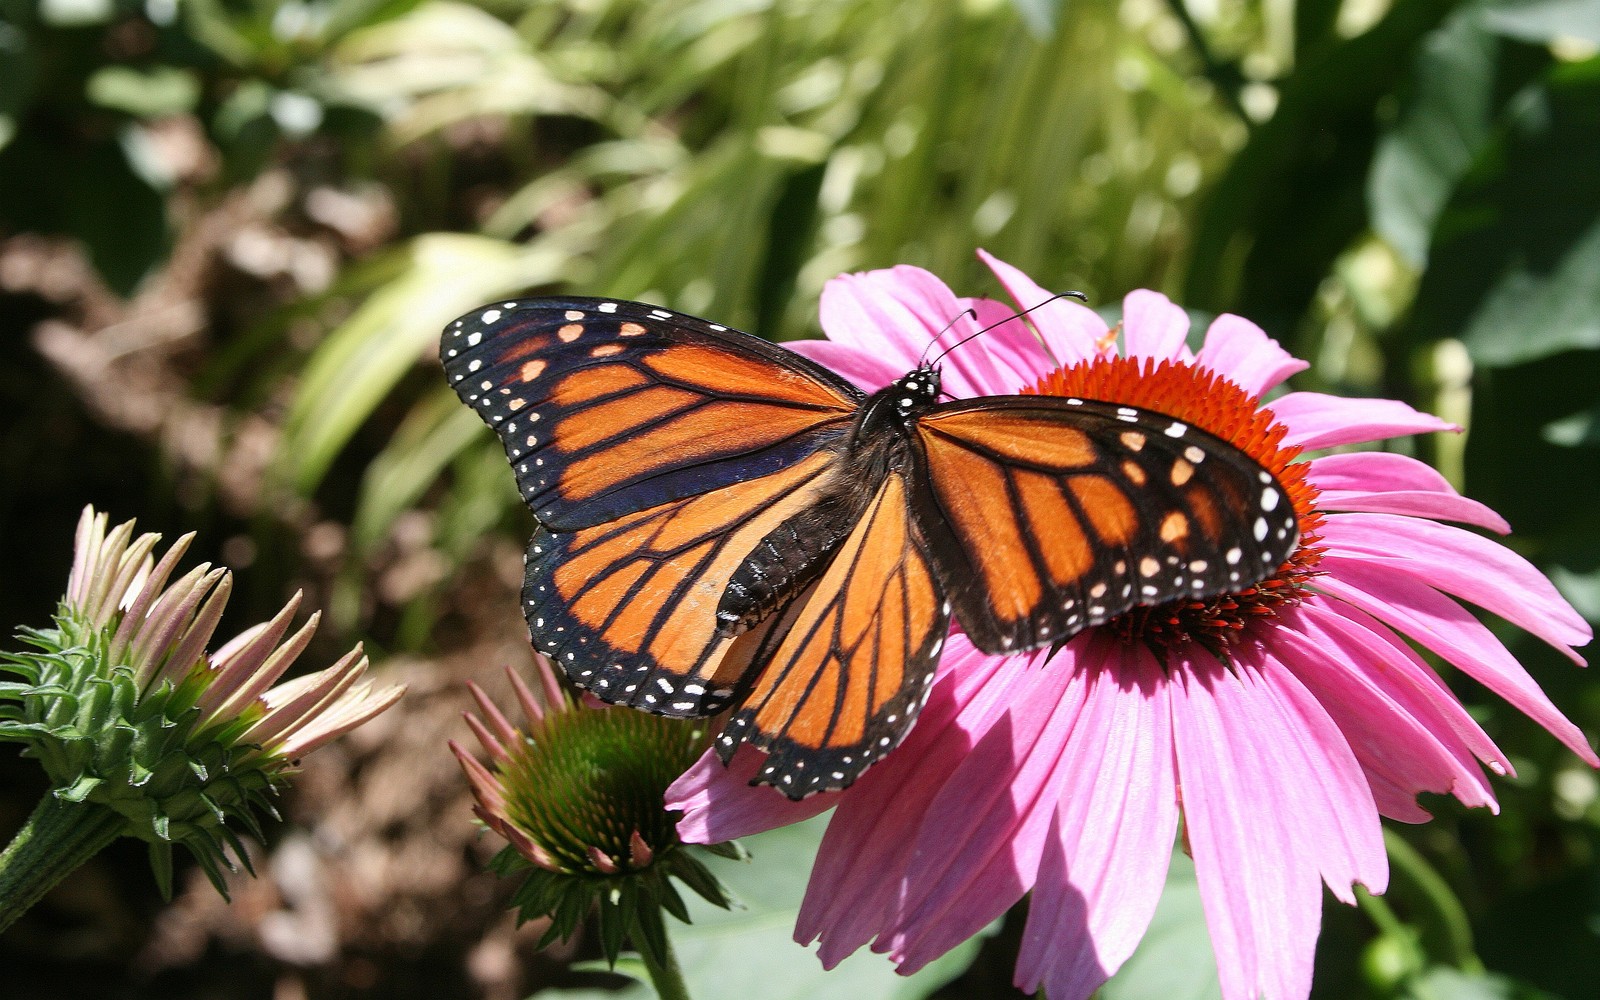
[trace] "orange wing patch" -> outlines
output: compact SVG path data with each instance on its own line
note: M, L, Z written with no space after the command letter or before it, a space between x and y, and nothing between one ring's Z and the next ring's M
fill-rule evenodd
M757 778L794 798L848 786L869 765L900 743L923 704L948 624L948 609L922 542L909 520L905 479L891 473L815 586L792 607L768 638L757 659L765 665L750 694L719 738L718 749L727 758L742 738L768 751L769 759Z
M566 420L562 427L577 425L573 437L579 440L596 439L606 445L573 458L560 478L558 490L562 499L574 502L593 498L616 484L620 468L634 478L647 477L653 470L678 468L715 458L735 446L742 451L758 451L797 437L818 424L814 412L757 403L707 402L700 398L681 401L692 394L660 387L639 392L640 403L629 397L586 412L581 420ZM655 400L641 399L658 393L664 403L671 393L671 409L662 411L651 408ZM556 444L563 442L559 431Z
M731 700L755 649L717 630L716 606L732 574L766 534L825 495L837 472L833 454L820 452L776 474L671 503L571 533L536 535L529 552L525 604L535 645L562 665L574 680L606 701L643 707L661 714L688 716L710 714Z
M834 390L801 374L797 370L777 367L761 359L731 355L725 348L706 344L681 344L646 356L645 364L652 372L669 381L694 383L700 381L708 370L716 371L719 391L727 395L752 397L762 399L779 396L794 405L831 409L838 408L839 398Z
M934 413L921 418L918 426L932 437L948 427L950 433L958 435L963 446L985 452L991 459L1033 465L1044 465L1061 470L1093 466L1098 461L1099 453L1087 434L1060 423L1045 423L1021 414L1000 410L985 412L982 420L972 420L969 412Z

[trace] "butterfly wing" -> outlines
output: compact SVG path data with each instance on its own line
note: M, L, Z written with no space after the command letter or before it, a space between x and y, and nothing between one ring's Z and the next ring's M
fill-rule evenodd
M741 635L719 626L717 607L732 575L767 534L810 507L830 491L838 471L834 454L824 449L777 473L664 504L574 532L537 531L528 549L523 603L535 647L561 665L575 682L606 701L671 716L705 716L719 711L742 693L759 640L778 618Z
M1160 414L1115 404L1050 397L1010 396L957 401L927 411L915 422L916 514L961 624L978 647L988 652L1018 651L1056 643L1139 605L1149 606L1184 597L1201 599L1248 586L1273 573L1298 543L1298 525L1285 489L1250 456L1219 438Z
M441 340L441 356L449 383L501 437L523 497L541 523L555 531L570 531L605 523L665 503L780 471L813 453L841 433L861 401L861 393L844 380L800 356L738 331L642 303L573 297L539 298L484 307L450 324Z
M718 739L717 749L726 762L743 740L769 752L756 781L777 787L792 798L845 787L904 738L924 703L947 629L950 608L935 577L927 545L910 518L907 481L898 471L889 473L817 582L787 609L753 657L765 667Z
M484 307L453 323L442 337L441 355L450 385L500 435L521 490L541 525L529 548L523 606L533 640L580 685L604 699L671 715L707 715L720 709L739 689L764 628L736 637L738 629L718 628L717 605L735 569L769 532L837 487L838 456L862 394L843 380L797 355L725 327L640 303L586 298L543 298Z

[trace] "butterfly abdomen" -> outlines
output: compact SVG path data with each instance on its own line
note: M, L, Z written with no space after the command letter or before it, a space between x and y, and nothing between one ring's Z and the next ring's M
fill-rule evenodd
M851 495L856 491L846 489L791 517L767 534L731 576L717 609L717 627L720 634L737 636L767 618L820 575L860 515L861 502Z

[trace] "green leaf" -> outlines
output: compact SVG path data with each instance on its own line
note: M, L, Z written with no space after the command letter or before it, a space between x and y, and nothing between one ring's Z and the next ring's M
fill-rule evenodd
M367 468L361 486L360 501L353 525L353 540L358 549L367 549L384 539L396 518L415 504L449 464L483 435L483 423L474 411L461 405L453 393L441 390L412 410L401 424L384 450Z
M1502 269L1462 337L1477 364L1496 366L1513 364L1571 349L1600 347L1600 213L1571 206L1589 217L1589 225L1563 246L1557 234L1548 234L1549 242L1542 247L1529 246L1538 239L1535 230L1522 230L1521 249L1529 252L1526 257L1502 259Z
M58 28L76 28L103 24L109 22L115 14L117 5L115 0L42 0L39 4L39 16L45 24Z
M1478 365L1496 367L1520 364L1573 349L1600 347L1600 202L1594 198L1594 180L1600 173L1600 58L1552 70L1548 82L1524 94L1508 135L1461 186L1440 220L1433 264L1423 278L1412 323L1424 337L1460 336Z
M1483 20L1486 27L1500 34L1534 44L1544 44L1564 36L1600 45L1600 6L1589 0L1500 0L1485 7Z
M1600 407L1596 407L1545 425L1542 434L1543 439L1550 444L1567 447L1579 447L1600 445Z
M1431 969L1406 986L1400 995L1403 1000L1560 1000L1553 995L1503 976L1486 972L1470 972L1446 966L1439 966Z
M86 139L60 136L45 130L23 130L0 153L0 215L6 218L9 230L68 234L82 241L101 276L118 294L131 294L147 274L164 259L169 246L165 204L159 192L135 168L122 141L115 134Z
M101 68L89 78L86 88L89 99L98 105L141 117L155 117L187 112L193 109L200 95L200 84L194 73L174 67L157 66L144 70L126 66L115 65Z
M86 801L93 791L103 783L103 779L87 774L78 777L70 786L56 790L56 796L65 801L79 803Z
M1491 138L1493 120L1497 112L1495 83L1500 40L1483 28L1475 10L1458 12L1424 40L1413 71L1413 92L1395 126L1379 141L1366 187L1373 227L1407 260L1420 268L1425 264L1435 222L1456 185Z
M1558 565L1550 568L1549 573L1551 579L1563 596L1589 621L1600 621L1600 567L1591 567L1585 571Z
M16 133L19 121L30 104L38 62L35 46L31 44L27 30L31 12L26 5L18 9L0 8L0 150L4 150Z
M1394 5L1381 22L1366 33L1320 50L1283 83L1278 107L1272 118L1257 128L1209 195L1194 236L1193 260L1184 293L1187 306L1247 315L1271 333L1283 333L1304 314L1334 263L1368 224L1364 191L1377 136L1374 108L1404 81L1416 46L1451 10L1443 0L1422 0Z
M1031 32L1036 36L1042 37L1051 34L1056 30L1062 10L1065 6L1065 0L1012 0L1013 5Z
M1479 919L1481 952L1484 962L1498 972L1567 998L1594 997L1596 956L1600 954L1600 865L1592 861L1558 877L1550 877L1506 896ZM1539 995L1523 986L1502 995L1520 998Z

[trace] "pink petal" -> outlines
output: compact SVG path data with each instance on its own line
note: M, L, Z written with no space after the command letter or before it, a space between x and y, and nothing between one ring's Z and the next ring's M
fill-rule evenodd
M974 395L998 395L1017 394L1023 387L1035 385L1042 375L1058 367L1036 330L1023 320L1014 320L1016 311L1011 305L987 299L969 299L962 302L977 313L977 326L988 331L955 350L947 357L957 357L966 352L973 352L975 363L968 367L964 376Z
M1225 997L1299 1000L1308 994L1321 905L1318 873L1340 899L1354 903L1351 885L1358 882L1380 893L1387 883L1387 865L1375 803L1353 752L1320 704L1267 649L1246 649L1225 669L1206 653L1170 666L1178 773L1189 837Z
M879 354L872 353L855 346L827 340L812 339L785 342L782 346L820 364L843 377L865 392L870 393L886 386L907 373L910 369L900 367Z
M1298 796L1291 806L1294 818L1302 823L1298 843L1312 848L1325 883L1336 898L1353 907L1357 902L1353 889L1357 884L1379 895L1387 889L1389 872L1380 819L1369 785L1350 745L1324 706L1281 660L1270 645L1258 650L1261 667L1259 679L1278 703L1285 732L1298 738L1299 755L1280 771L1286 783ZM1305 775L1316 775L1315 781L1303 781Z
M1410 491L1365 492L1324 490L1317 497L1317 506L1325 511L1380 513L1450 521L1482 527L1500 534L1509 534L1510 526L1494 510L1472 499L1444 494Z
M1169 686L1178 778L1186 827L1225 1000L1301 1000L1309 994L1314 948L1320 924L1321 888L1315 852L1298 840L1307 817L1290 816L1299 797L1295 786L1314 784L1319 773L1284 773L1284 763L1300 756L1297 733L1285 731L1277 705L1254 669L1242 669L1236 677L1208 657L1170 666L1173 683Z
M1040 335L1053 362L1050 368L1070 366L1099 354L1097 344L1110 330L1098 313L1075 301L1061 299L1043 306L1030 313L1028 319ZM1020 270L981 249L977 255L993 272L1020 309L1027 309L1047 300L1056 294L1039 286Z
M917 360L936 361L941 373L943 390L956 399L1016 391L1010 378L1002 378L988 362L984 342L993 332L982 334L959 347L955 346L982 329L967 310L977 311L971 300L957 298L941 280L918 268L902 266L895 268L896 293L929 331Z
M821 323L830 340L876 358L875 368L855 372L851 378L870 376L875 388L909 372L924 361L930 361L980 329L966 310L973 307L970 300L958 300L944 283L924 269L903 265L890 269L838 277L826 284L821 305ZM983 350L967 344L946 354L939 363L946 393L957 398L1016 391L1012 378L988 365ZM888 378L881 378L886 368L894 371Z
M1099 672L1061 762L1056 811L1041 860L1016 970L1016 986L1030 993L1043 985L1052 1000L1080 1000L1093 992L1128 959L1148 926L1162 891L1178 819L1178 812L1165 672L1145 648L1123 645L1120 656L1109 650L1102 668L1081 657L1078 669Z
M1386 491L1416 491L1455 494L1455 490L1443 476L1430 466L1414 458L1392 452L1362 451L1318 457L1309 463L1308 478L1321 489L1330 490L1381 492Z
M922 305L926 282L942 283L922 269L902 265L892 269L841 275L826 282L820 300L820 323L829 340L880 358L903 374L913 369L937 332L955 316L949 314L931 323L912 307Z
M1252 678L1236 659L1235 669L1239 676L1258 681L1276 707L1283 734L1293 738L1280 744L1288 752L1275 771L1293 796L1285 802L1291 821L1299 824L1296 845L1311 849L1324 880L1335 897L1350 906L1357 903L1352 889L1357 883L1378 894L1387 888L1388 870L1381 824L1372 794L1352 748L1321 702L1294 675L1273 645L1264 645L1257 650L1259 674ZM1258 715L1253 708L1238 718Z
M714 751L708 750L666 790L665 807L685 813L676 826L681 839L686 843L715 844L798 822L820 813L836 804L840 794L820 794L795 802L767 785L750 785L766 758L766 754L745 744L739 748L729 766L725 767Z
M1493 746L1425 666L1329 608L1325 598L1317 596L1282 614L1270 640L1274 651L1331 715L1367 774L1382 813L1409 822L1423 822L1430 815L1415 802L1418 791L1455 794L1465 805L1494 807L1494 797L1469 748L1456 735L1458 728L1474 729L1481 745Z
M1543 639L1582 666L1584 661L1568 647L1585 644L1593 637L1588 623L1561 597L1549 580L1525 559L1504 546L1463 529L1426 520L1381 513L1347 513L1326 518L1321 533L1330 553L1395 571L1476 604Z
M1293 357L1252 322L1235 315L1225 313L1218 316L1207 329L1205 340L1195 359L1199 365L1222 375L1254 396L1261 396L1292 375L1309 367L1309 363Z
M1077 738L1075 725L1093 679L1103 677L1102 670L1087 671L1072 651L1084 648L1077 642L1062 655L1046 663L1043 656L1013 663L1022 676L1005 711L986 732L967 731L977 738L932 801L911 852L922 861L908 873L898 908L902 915L888 935L880 935L878 950L890 950L905 972L914 971L976 933L1002 914L1032 886L1056 804L1053 792L1065 778L1060 768L1066 745Z
M1302 605L1307 615L1319 620L1330 629L1360 637L1361 641L1374 643L1381 649L1376 655L1378 660L1403 673L1406 684L1416 688L1421 694L1411 703L1420 718L1431 711L1434 720L1428 725L1436 734L1449 731L1459 743L1497 775L1516 775L1509 760L1472 718L1455 694L1407 641L1386 624L1345 601L1314 593Z
M1540 724L1592 766L1600 767L1600 762L1583 733L1560 713L1529 675L1493 634L1465 609L1427 585L1403 575L1329 553L1323 557L1322 566L1327 574L1315 579L1314 588L1337 597L1387 623L1466 672Z
M1289 428L1282 443L1313 450L1433 431L1459 431L1459 427L1428 414L1422 413L1399 401L1376 399L1354 399L1312 392L1291 392L1271 402L1267 408Z
M1125 296L1122 326L1124 353L1127 357L1150 358L1156 360L1179 359L1183 357L1186 338L1191 324L1187 313L1160 293L1139 288Z
M1494 511L1481 503L1460 496L1442 476L1426 464L1407 456L1383 452L1361 452L1326 456L1312 460L1307 477L1320 491L1318 506L1326 510L1360 511L1402 514L1448 520L1484 527L1502 534L1509 532L1509 525Z
M828 969L879 934L893 918L904 875L914 859L911 845L935 795L974 743L972 733L984 731L1006 712L1012 690L1028 679L1017 661L981 654L963 634L950 635L929 699L905 742L839 797L839 807L822 842L796 925L795 938L803 944L821 938L820 958Z

